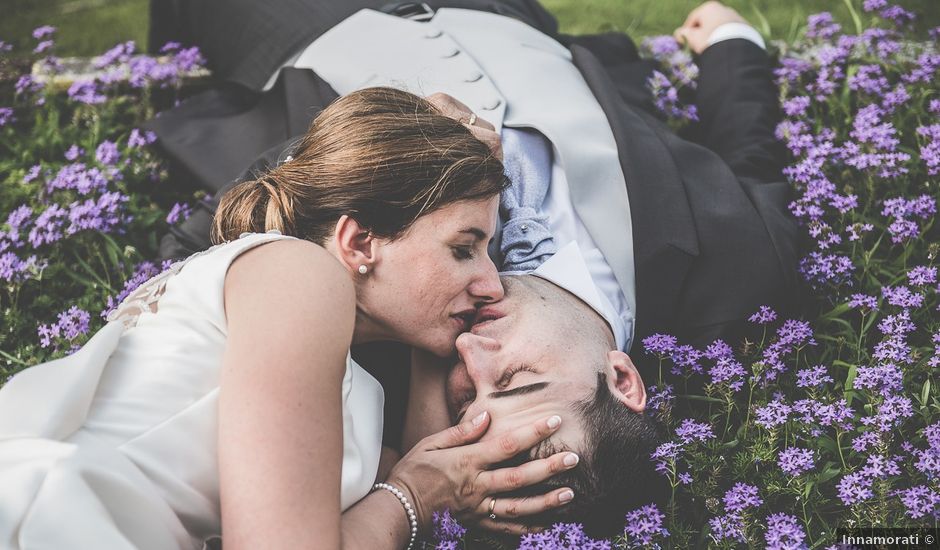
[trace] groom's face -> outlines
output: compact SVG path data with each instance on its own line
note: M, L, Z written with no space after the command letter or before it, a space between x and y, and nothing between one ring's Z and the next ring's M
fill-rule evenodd
M532 276L515 276L502 278L505 291L504 299L481 309L476 323L469 332L459 335L456 344L459 360L449 375L447 387L448 408L454 421L464 417L472 417L485 410L491 414L492 422L485 438L558 413L564 422L552 442L574 449L581 448L581 430L573 406L590 397L596 389L598 371L603 369L606 344L598 334L607 329L600 318L575 298L551 284Z

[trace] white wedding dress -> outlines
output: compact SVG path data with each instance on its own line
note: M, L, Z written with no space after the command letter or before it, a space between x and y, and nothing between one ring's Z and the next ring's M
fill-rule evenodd
M151 549L202 548L204 539L221 534L217 450L219 375L227 334L223 298L224 279L230 263L241 253L261 244L288 237L272 233L251 234L192 256L141 286L111 315L109 323L72 356L28 368L0 388L0 549ZM383 393L378 382L348 357L343 386L343 416L342 510L347 508L369 492L376 475L381 448Z

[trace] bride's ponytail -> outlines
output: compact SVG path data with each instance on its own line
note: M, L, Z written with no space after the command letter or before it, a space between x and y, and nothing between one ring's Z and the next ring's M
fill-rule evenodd
M238 184L222 198L213 226L213 239L215 243L236 239L243 232L264 232L272 229L323 245L333 233L337 220L344 215L350 215L377 237L392 239L401 236L419 216L458 201L484 199L497 195L508 184L500 160L461 123L444 115L426 100L410 93L389 88L367 88L340 98L324 109L292 151L293 158L255 179Z
M296 212L289 181L285 180L275 168L255 179L242 182L235 186L223 196L214 218L212 230L213 241L220 242L233 240L245 232L265 232L273 229L289 235L296 234L295 220Z

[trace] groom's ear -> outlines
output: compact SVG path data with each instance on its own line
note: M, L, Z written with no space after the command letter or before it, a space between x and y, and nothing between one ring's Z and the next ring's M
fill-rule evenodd
M351 271L356 271L364 264L370 271L375 261L376 243L375 236L355 219L347 215L342 215L336 223L334 234L334 242L338 259Z
M645 410L646 402L646 393L643 381L637 369L628 355L618 350L608 352L607 360L608 364L608 385L615 398L635 412L641 413Z

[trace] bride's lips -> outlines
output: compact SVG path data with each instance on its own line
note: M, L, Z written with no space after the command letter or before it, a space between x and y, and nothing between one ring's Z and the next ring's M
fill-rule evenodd
M468 331L473 324L478 312L474 307L469 309L464 310L451 315L450 316L459 328L461 333Z

